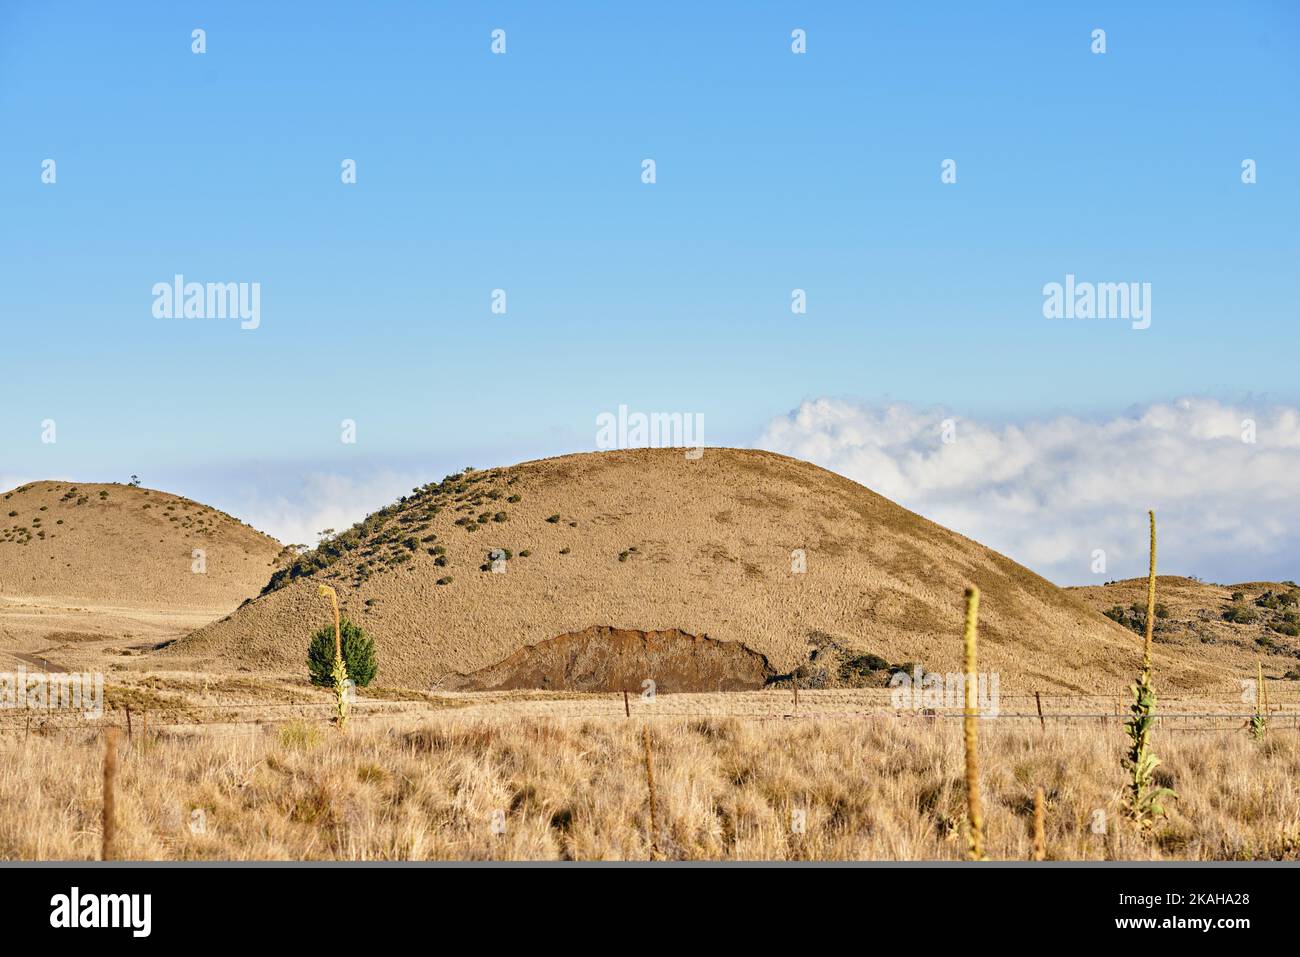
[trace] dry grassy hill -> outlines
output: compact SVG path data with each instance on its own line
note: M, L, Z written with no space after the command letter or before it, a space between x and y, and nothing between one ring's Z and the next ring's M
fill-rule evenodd
M283 546L275 540L214 509L168 493L125 485L42 481L24 485L0 496L0 597L28 599L51 599L71 604L120 608L212 608L216 616L259 592L274 570ZM205 552L206 574L193 572L194 549Z
M1227 668L1240 679L1254 676L1257 660L1262 662L1266 678L1300 679L1300 589L1292 582L1254 582L1231 585L1211 584L1184 577L1160 576L1157 581L1158 603L1152 641L1167 654L1207 669ZM1134 579L1070 589L1092 607L1138 633L1145 631L1146 579Z
M800 669L810 685L850 673L885 680L884 665L914 662L941 672L958 668L963 589L973 582L982 589L982 665L1001 674L1002 687L1089 691L1122 688L1135 672L1139 649L1134 634L1008 558L913 514L850 480L806 463L766 452L708 448L697 461L676 450L638 450L572 455L504 468L468 471L418 489L307 555L275 578L264 595L222 620L189 635L165 651L212 665L301 673L309 634L329 620L317 584L336 586L346 615L360 623L379 646L380 684L425 687L434 682L464 686L462 675L516 658L531 672L572 688L602 687L630 676L615 673L640 647L663 646L667 635L714 640L696 644L710 655L709 680L727 686L726 660L752 675L753 657L717 648L719 642L737 642L761 656L768 675ZM1166 680L1188 690L1233 681L1229 672L1160 661ZM591 641L618 628L617 660L608 659ZM505 573L493 573L489 552L505 550ZM792 572L792 551L806 553L806 572ZM498 667L486 687L510 686ZM827 649L840 653L827 675ZM686 690L661 679L660 691ZM670 673L683 675L680 659Z

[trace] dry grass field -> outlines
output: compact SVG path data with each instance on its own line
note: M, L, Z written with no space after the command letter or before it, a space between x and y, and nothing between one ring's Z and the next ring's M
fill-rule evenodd
M224 734L123 736L117 790L117 856L135 859L552 860L646 860L652 856L642 728L650 728L658 826L653 854L667 860L948 860L962 857L965 806L960 722L872 719L603 718L485 717L450 711L400 724L369 721L343 735L321 723L298 721ZM1162 780L1179 791L1169 819L1147 835L1123 820L1121 807L1123 734L1117 724L1070 726L991 720L980 729L988 857L1026 860L1032 852L1033 792L1045 789L1047 859L1300 860L1300 732L1279 728L1259 743L1242 734L1199 732L1158 736ZM0 736L0 859L94 859L99 855L103 735L83 732Z
M943 674L960 667L963 588L980 586L980 666L1001 678L1001 711L978 722L986 855L997 860L1030 857L1035 790L1043 788L1048 859L1296 860L1300 853L1300 675L1296 586L1264 582L1227 586L1160 577L1154 631L1156 785L1177 790L1168 815L1146 831L1125 819L1124 718L1141 658L1145 581L1067 590L838 476L779 455L713 448L694 461L671 449L580 455L454 475L422 488L302 557L227 515L161 492L131 487L33 483L4 495L12 523L0 530L0 672L101 674L103 716L17 707L0 709L0 859L95 859L101 854L107 728L119 733L114 856L131 859L950 860L966 856L966 787L960 707L899 707L883 684L903 664ZM333 692L306 681L307 636L330 619L317 587L336 587L345 613L376 640L380 678L360 693L346 734L331 725ZM1272 708L1267 732L1253 738L1241 681L1262 676ZM505 574L492 571L491 549L508 549ZM653 679L660 694L642 699L642 679Z

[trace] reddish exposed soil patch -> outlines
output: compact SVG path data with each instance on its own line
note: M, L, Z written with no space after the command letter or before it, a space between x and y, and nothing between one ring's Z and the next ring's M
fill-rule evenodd
M773 674L766 657L737 642L721 641L676 630L645 631L595 626L525 647L500 662L450 681L450 686L459 690L510 690L533 689L614 692L625 690L640 692L646 679L654 680L657 693L753 690L762 687Z

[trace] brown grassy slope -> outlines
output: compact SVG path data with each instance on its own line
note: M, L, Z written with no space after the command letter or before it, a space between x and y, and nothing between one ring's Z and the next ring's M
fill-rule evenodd
M1300 630L1300 591L1293 583L1253 582L1230 585L1211 584L1184 577L1160 576L1157 582L1158 602L1166 607L1167 617L1156 617L1153 641L1171 656L1207 669L1228 668L1240 680L1254 677L1257 659L1262 661L1266 677L1300 676L1300 638L1287 632ZM1106 614L1118 606L1134 629L1144 627L1144 618L1133 612L1133 606L1143 610L1146 602L1146 579L1132 579L1099 585L1068 589L1098 611ZM1224 614L1243 620L1228 621Z
M48 598L91 606L171 608L184 607L228 610L260 590L272 573L282 546L275 540L210 507L160 491L121 485L41 481L24 485L0 496L0 596ZM192 573L193 549L206 552L207 574Z
M761 451L709 449L695 462L678 450L638 450L571 455L474 473L423 490L350 532L342 556L310 578L297 580L178 642L167 652L259 669L301 671L309 634L328 619L315 585L322 581L337 586L346 615L360 622L378 644L381 683L421 687L450 672L466 672L499 662L522 647L597 625L634 629L672 629L746 644L784 672L808 660L810 632L825 631L850 648L943 671L958 668L963 591L971 582L982 588L981 663L1002 674L1003 687L1090 690L1123 687L1138 666L1134 635L1013 561L910 512L849 480L804 462ZM1205 687L1214 677L1167 664L1166 673L1189 688ZM479 570L494 546L514 551L504 575ZM807 551L807 573L791 574L793 549ZM471 533L454 521L485 514L490 518Z

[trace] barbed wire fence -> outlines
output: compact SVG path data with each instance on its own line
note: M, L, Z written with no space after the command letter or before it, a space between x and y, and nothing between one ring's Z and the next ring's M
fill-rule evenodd
M762 721L894 721L937 725L964 717L963 706L895 707L887 689L824 691L790 689L746 693L719 704L716 695L692 693L646 695L621 691L605 693L579 692L513 695L506 693L432 695L418 698L357 698L352 707L352 717L365 724L395 718L417 720L453 717L490 720L495 709L516 719L543 720L638 719L642 720L727 719ZM291 699L190 704L116 705L96 716L61 707L0 708L0 735L98 731L109 726L119 727L128 737L244 727L254 731L298 721L328 724L336 713L332 701ZM980 713L983 720L1036 723L1042 728L1065 726L1121 727L1128 716L1128 697L1121 693L1062 693L1019 692L1000 695L996 707ZM1159 729L1173 732L1236 732L1245 730L1255 713L1254 702L1225 695L1165 698L1157 715ZM1300 731L1300 694L1269 698L1266 716L1270 729Z

